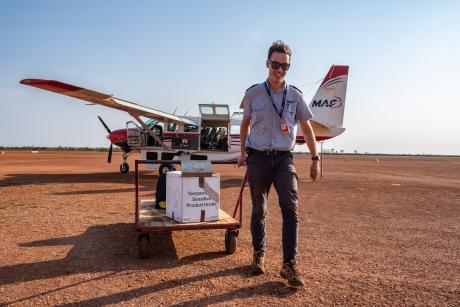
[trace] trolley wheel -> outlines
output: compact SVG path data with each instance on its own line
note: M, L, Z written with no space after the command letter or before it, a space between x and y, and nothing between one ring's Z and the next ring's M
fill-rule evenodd
M145 259L149 257L150 256L150 252L149 248L150 246L150 239L148 234L140 234L138 237L138 249L140 258Z
M225 245L226 253L228 254L232 254L236 251L237 245L237 243L238 231L232 230L227 230L225 236Z
M120 172L124 174L128 173L129 171L129 164L125 162L124 162L120 164Z
M172 164L161 164L159 168L159 173L160 175L163 174L167 173L171 171L175 171L176 169L174 165Z

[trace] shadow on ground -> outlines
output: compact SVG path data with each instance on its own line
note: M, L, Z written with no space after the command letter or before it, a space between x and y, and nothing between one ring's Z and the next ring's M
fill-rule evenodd
M128 184L132 185L131 187L123 188L114 188L91 190L77 190L53 193L57 195L94 194L107 193L134 192L134 187L135 177L133 173L128 174L112 173L85 173L83 174L7 174L4 179L0 180L0 187L13 186L39 185L58 184L83 184L87 183ZM141 174L139 181L139 187L140 191L149 191L154 190L158 179L158 175L150 173L145 174ZM221 183L221 187L222 189L241 186L242 178L228 178L222 178Z
M65 245L73 246L64 258L57 260L45 261L0 267L0 285L21 282L43 279L81 273L144 269L153 270L171 266L171 262L180 265L184 262L177 258L176 251L170 233L155 234L151 236L151 244L156 247L152 249L152 258L146 261L138 259L137 248L137 235L134 224L118 224L90 226L83 234L76 236L59 238L23 243L18 245L23 248ZM197 260L204 259L210 255L196 255Z
M41 173L29 174L6 174L4 179L0 180L0 186L12 186L35 185L41 185L67 183L127 183L134 183L134 173L127 174L113 173L105 173L89 173L67 174L45 174ZM153 180L154 175L149 175Z
M238 267L236 268L205 274L160 283L150 286L138 288L105 296L63 305L61 306L79 306L83 305L96 306L115 304L153 293L163 291L180 285L181 286L189 283L193 283L225 276L236 275L247 277L245 272L249 271L247 267ZM286 297L296 292L295 289L285 287L284 283L280 282L267 282L250 287L238 288L236 290L229 292L197 299L170 306L206 306L210 304L228 302L235 299L243 299L258 296L272 296L278 298Z
M72 245L71 249L64 258L57 260L44 261L0 267L0 285L10 284L52 278L74 274L105 272L107 274L76 283L79 284L94 280L108 278L113 275L131 274L135 270L150 271L175 268L188 265L198 261L203 261L227 256L226 252L209 252L196 254L179 259L170 233L159 233L151 234L151 257L146 260L139 260L137 250L137 235L134 224L119 223L110 225L100 225L89 227L82 235L22 243L18 244L23 248L30 248L63 245ZM78 302L76 305L101 305L118 303L141 296L190 283L198 282L230 275L237 275L247 278L251 276L249 268L244 266L178 279L166 281L143 287ZM186 305L194 306L226 301L230 298L246 298L255 295L272 295L278 297L292 293L291 289L286 289L281 282L268 282L255 286L237 289L229 293L188 301ZM6 304L21 302L52 292L77 285L71 285L17 300Z

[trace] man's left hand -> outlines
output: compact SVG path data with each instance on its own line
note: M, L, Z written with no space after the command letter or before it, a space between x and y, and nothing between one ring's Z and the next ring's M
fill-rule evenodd
M319 161L312 161L312 164L310 170L310 178L314 181L316 180L319 174L320 170Z

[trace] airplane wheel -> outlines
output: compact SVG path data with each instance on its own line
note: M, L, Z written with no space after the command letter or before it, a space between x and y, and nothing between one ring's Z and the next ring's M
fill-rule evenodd
M233 230L227 230L225 236L225 245L226 253L229 254L233 254L236 250L237 246L237 242L238 232Z
M150 249L149 251L150 243L150 239L148 234L140 234L138 237L138 246L139 256L141 259L145 259L149 257L150 255Z
M120 172L124 174L125 174L129 172L129 167L128 163L124 162L120 165Z
M175 166L172 164L161 164L159 168L159 175L164 174L168 172L176 170Z

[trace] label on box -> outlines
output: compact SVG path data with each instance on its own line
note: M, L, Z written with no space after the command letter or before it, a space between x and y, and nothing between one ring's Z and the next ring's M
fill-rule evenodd
M181 171L175 171L167 173L167 203L166 212L168 217L180 222L194 222L219 220L220 174L213 174L212 177L204 177L204 189L199 186L199 177L181 177ZM205 191L207 190L211 192L211 196Z
M184 193L184 199L183 199L186 208L196 208L215 207L218 205L217 202L210 198L207 192L195 190L196 191L186 191L186 193Z

